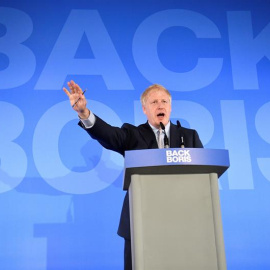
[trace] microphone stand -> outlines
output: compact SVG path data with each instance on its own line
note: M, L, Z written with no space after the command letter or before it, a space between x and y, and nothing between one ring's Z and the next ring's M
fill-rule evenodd
M165 148L169 148L169 141L167 135L165 131L165 127L163 123L161 122L160 121L160 126L164 133L164 146Z

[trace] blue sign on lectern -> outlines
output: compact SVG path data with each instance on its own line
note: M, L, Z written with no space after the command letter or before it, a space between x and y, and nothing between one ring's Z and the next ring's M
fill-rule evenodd
M131 174L184 174L213 173L217 173L219 178L230 166L229 159L229 155L228 150L218 149L190 148L168 148L166 149L157 149L135 150L125 152L125 161L124 182L123 189L127 190L130 183Z

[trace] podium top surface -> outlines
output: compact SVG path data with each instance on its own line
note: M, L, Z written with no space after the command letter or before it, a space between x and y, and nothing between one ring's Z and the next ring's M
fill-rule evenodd
M125 159L124 182L123 189L127 191L131 180L131 175L136 174L148 175L161 174L189 174L212 173L217 173L219 178L227 169L230 165L229 160L229 155L228 150L218 149L192 148L168 148L166 149L157 149L135 150L125 152Z

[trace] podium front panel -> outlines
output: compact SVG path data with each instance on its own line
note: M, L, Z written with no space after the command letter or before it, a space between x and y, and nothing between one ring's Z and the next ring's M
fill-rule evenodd
M177 270L181 269L190 270L226 270L226 265L222 229L218 191L217 174L189 174L179 175L175 174L161 175L132 175L129 191L130 199L131 227L133 266L133 270Z

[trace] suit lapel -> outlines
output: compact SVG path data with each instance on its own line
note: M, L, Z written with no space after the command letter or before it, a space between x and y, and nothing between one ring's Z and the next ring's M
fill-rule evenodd
M146 123L139 126L139 131L142 137L146 144L148 149L158 148L158 143L157 145L156 137L152 129L148 123Z

